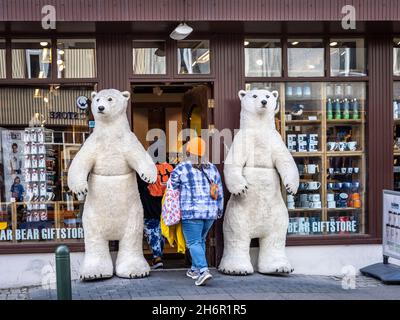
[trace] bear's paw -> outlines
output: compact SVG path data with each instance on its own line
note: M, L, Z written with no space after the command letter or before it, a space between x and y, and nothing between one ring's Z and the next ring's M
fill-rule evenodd
M71 191L75 194L79 196L85 196L88 192L88 183L87 181L83 181L75 184L71 184L69 187Z

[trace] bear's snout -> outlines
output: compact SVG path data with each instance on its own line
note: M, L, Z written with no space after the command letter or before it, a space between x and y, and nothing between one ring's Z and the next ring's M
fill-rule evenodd
M103 112L105 109L105 107L103 106L98 106L98 108L99 112Z
M262 100L261 103L264 108L267 104L267 100Z

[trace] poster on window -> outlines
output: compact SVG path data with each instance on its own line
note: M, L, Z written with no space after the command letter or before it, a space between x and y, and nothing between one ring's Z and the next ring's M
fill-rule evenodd
M400 259L400 192L393 191L389 190L384 190L383 193L383 255L385 255L396 259Z
M13 197L18 202L23 201L25 189L24 168L24 144L23 137L24 131L20 130L2 130L1 135L3 171L3 176L5 189L4 190L5 194L4 199L8 203Z

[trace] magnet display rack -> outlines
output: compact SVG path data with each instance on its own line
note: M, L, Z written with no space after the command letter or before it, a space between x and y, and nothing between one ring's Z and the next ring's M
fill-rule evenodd
M298 152L299 148L291 153L299 167L306 168L306 164L316 164L320 171L309 174L305 168L300 176L300 183L307 183L311 181L317 181L321 183L321 187L317 190L299 190L296 196L296 205L294 209L289 209L290 218L304 218L312 220L329 221L348 221L355 218L358 223L356 232L344 232L351 234L361 234L365 232L365 180L366 173L365 166L365 83L346 83L296 82L294 83L280 83L280 99L279 130L287 146L289 134L307 133L318 134L318 151L308 151ZM340 119L336 119L336 115L331 113L332 109L328 110L327 104L329 97L332 101L339 99L341 107L345 98L354 101L354 97L358 104L356 115L350 110L345 117L341 109ZM361 203L357 200L356 207L350 205L355 201L346 201L346 207L337 208L338 199L335 203L336 208L328 208L327 193L333 193L336 200L341 193L345 193L350 197L358 198L354 193L359 193ZM298 206L300 194L317 194L320 193L321 208L313 208ZM343 148L344 144L336 144L332 151L332 142L338 143L347 139L349 141L357 141L357 147L353 150ZM352 187L347 190L336 188L339 184L350 181L355 183L359 182L359 188ZM291 235L307 235L344 234L339 232L331 233L327 231L311 233L295 233ZM298 113L299 104L303 105L303 112L299 115L292 115ZM307 95L299 94L307 86ZM349 132L347 137L340 137L345 131ZM284 195L286 200L287 194L283 185ZM341 173L342 168L346 168L346 172ZM334 168L334 172L330 171L329 168ZM353 168L358 168L356 174Z

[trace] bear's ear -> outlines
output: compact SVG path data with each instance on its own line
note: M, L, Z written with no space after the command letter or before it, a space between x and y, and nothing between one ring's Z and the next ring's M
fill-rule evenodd
M238 93L239 99L242 100L246 94L246 91L242 90L241 89Z
M272 95L276 98L278 98L278 94L279 96L278 91L274 90L273 92L272 90Z
M130 96L130 92L128 91L124 91L123 93L122 91L122 96L127 100L129 100Z
M91 99L94 99L95 95L96 97L97 92L96 91L92 91L91 94Z
M280 108L279 104L279 100L278 102L277 100L276 105L274 112L276 115L278 113Z

